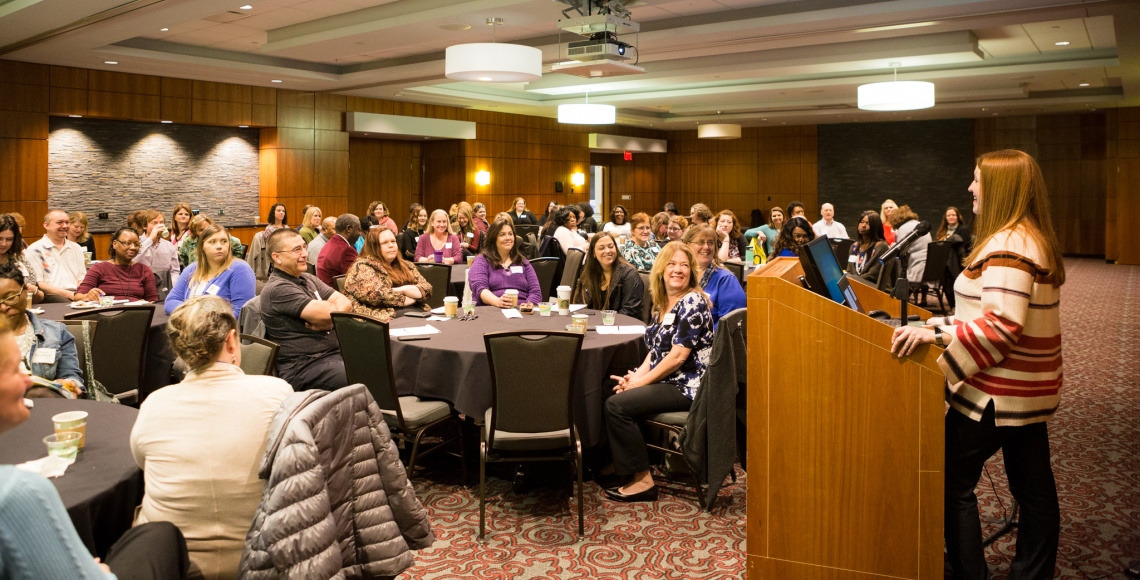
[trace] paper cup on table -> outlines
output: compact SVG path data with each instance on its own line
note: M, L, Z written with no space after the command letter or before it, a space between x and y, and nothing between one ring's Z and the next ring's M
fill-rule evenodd
M448 296L444 298L444 313L447 318L454 318L457 314L459 299L453 296Z
M573 314L571 327L572 326L575 332L586 333L588 316L584 314Z
M475 255L468 255L466 258L467 265L470 266L472 265L474 261L477 256Z
M78 446L81 450L85 445L85 437L88 413L84 411L71 411L53 415L52 420L55 434L70 432L79 433L79 438Z
M558 307L558 311L559 315L565 315L569 314L570 299L571 295L571 286L563 285L557 287Z
M510 301L512 307L517 307L518 303L518 297L519 291L516 289L508 289L504 291L503 297Z

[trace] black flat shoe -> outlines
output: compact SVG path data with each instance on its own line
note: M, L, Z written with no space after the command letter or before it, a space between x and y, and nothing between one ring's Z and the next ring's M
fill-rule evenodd
M658 498L658 490L655 486L643 491L633 494L624 494L620 491L620 487L604 489L604 493L609 499L620 502L645 502L656 501Z

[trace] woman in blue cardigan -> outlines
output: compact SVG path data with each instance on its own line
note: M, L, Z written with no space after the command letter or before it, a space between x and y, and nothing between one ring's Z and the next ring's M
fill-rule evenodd
M235 317L239 317L242 306L256 294L256 278L253 269L244 261L236 259L232 254L227 229L218 225L209 225L200 232L197 247L197 260L184 270L165 301L164 310L168 315L184 302L194 297L205 295L215 295L226 299L232 306Z
M712 314L714 325L719 321L720 317L734 310L745 306L745 296L743 288L737 276L721 266L717 257L718 244L720 237L712 227L706 224L698 224L689 228L681 240L694 252L698 278L701 286L712 302Z

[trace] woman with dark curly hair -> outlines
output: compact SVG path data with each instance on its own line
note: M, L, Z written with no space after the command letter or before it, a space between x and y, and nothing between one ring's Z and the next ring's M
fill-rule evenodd
M773 257L793 257L798 256L799 248L815 238L814 230L804 217L796 216L786 221L776 241L773 245Z

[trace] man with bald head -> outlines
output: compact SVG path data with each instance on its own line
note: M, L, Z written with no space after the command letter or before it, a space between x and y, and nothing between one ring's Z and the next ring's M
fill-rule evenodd
M332 216L328 216L323 219L321 223L319 235L308 243L308 264L312 264L314 272L318 261L319 254L324 245L335 235L335 225L337 218Z
M834 220L835 209L831 203L824 203L821 207L821 219L812 226L816 235L827 235L829 239L836 239L849 238L844 225Z
M26 249L27 260L36 277L39 287L45 294L44 302L68 302L87 298L75 293L86 273L83 248L76 243L68 240L69 219L66 212L56 209L48 212L44 218L45 235Z

